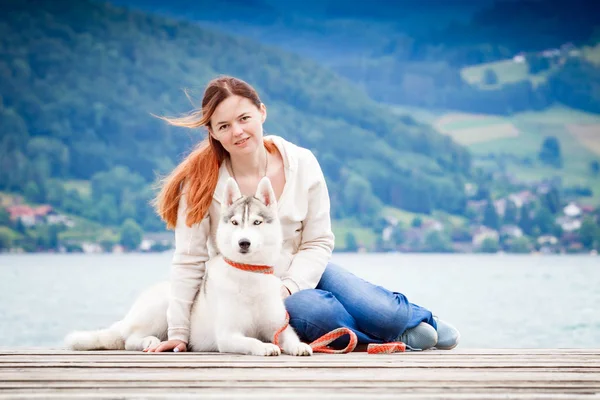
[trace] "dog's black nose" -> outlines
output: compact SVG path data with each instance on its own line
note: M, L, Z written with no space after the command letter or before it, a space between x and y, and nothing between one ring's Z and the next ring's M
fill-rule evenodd
M240 239L238 243L241 249L246 250L250 247L251 243L248 239Z

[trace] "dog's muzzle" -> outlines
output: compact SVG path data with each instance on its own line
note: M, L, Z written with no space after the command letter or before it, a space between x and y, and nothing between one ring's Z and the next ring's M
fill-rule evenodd
M249 240L244 238L245 239L240 239L238 242L238 244L240 248L240 253L247 253L249 250L251 243Z

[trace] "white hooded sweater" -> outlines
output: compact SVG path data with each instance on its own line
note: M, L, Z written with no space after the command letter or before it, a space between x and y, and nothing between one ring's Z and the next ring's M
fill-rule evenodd
M334 236L331 229L329 196L324 176L316 158L309 150L295 145L277 136L267 136L277 147L283 158L285 175L285 186L278 202L278 211L283 233L283 252L275 266L275 275L279 277L292 294L300 290L316 287L332 254L334 243ZM191 308L205 272L205 263L212 257L218 254L215 244L216 232L225 185L230 175L224 162L220 168L218 181L208 213L203 220L189 227L186 224L187 205L185 187L180 201L175 232L175 251L171 268L171 292L167 314L169 339L177 339L188 342Z

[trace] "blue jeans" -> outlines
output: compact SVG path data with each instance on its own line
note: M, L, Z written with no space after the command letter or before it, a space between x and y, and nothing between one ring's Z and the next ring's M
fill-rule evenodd
M356 333L359 343L382 343L394 341L405 331L416 326L421 322L425 322L438 329L431 312L423 307L410 303L403 294L391 291L363 280L341 267L329 263L316 288L299 291L285 299L285 304L290 316L290 323L303 341L310 342L339 327L349 328ZM332 343L332 346L338 348L346 346L348 339L347 335Z

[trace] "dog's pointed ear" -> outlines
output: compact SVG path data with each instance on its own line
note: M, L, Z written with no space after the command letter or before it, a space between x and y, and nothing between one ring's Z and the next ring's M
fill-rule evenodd
M232 205L236 200L243 196L242 195L237 183L234 179L230 177L227 181L224 194L224 205L228 207Z
M272 206L276 204L276 199L275 194L272 187L270 179L267 177L263 177L259 183L255 197L257 198L267 206Z

